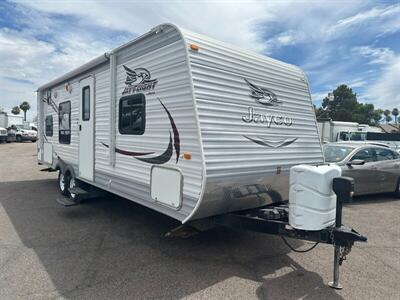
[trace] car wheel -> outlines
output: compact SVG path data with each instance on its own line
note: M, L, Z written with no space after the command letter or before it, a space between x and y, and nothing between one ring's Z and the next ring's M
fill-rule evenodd
M37 140L32 140L32 143L35 143L36 141Z
M62 195L67 196L69 196L69 176L65 174L60 170L58 176L58 183L59 189Z
M395 192L395 196L398 198L400 198L400 177L397 182L396 190Z
M22 137L20 136L16 136L16 141L18 142L22 142Z

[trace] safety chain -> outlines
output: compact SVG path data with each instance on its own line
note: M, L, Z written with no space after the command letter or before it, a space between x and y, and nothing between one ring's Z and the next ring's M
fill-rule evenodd
M347 259L347 255L351 252L352 246L353 245L347 245L349 246L341 247L340 247L339 264L340 265L342 265L343 261L345 261Z
M339 249L340 254L339 255L339 265L342 265L343 261L344 261L347 259L347 255L351 252L352 245L350 243L350 245L342 247L342 246L339 247L340 251ZM331 241L333 246L337 246L336 245L334 237L334 227L330 227L328 231L330 236Z
M333 231L334 228L335 227L331 226L328 231L330 235L330 238L332 242L332 245L335 246L335 241Z

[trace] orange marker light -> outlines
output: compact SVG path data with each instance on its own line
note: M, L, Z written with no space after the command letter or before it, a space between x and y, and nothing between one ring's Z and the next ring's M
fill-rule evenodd
M191 158L191 153L186 152L183 154L183 158L186 160L190 160Z
M194 51L198 51L199 50L199 46L194 44L190 44L190 49Z

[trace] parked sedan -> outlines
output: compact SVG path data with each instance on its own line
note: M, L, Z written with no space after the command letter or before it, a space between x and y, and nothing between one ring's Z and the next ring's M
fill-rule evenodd
M329 163L335 163L342 167L342 175L354 178L355 184L355 195L361 195L388 192L395 192L396 196L400 197L400 155L395 151L387 147L370 144L348 143L329 143L324 146L325 161Z

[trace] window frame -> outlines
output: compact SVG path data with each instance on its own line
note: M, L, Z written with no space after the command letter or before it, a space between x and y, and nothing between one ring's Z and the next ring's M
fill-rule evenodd
M397 153L394 151L388 148L375 148L375 153L377 161L381 161L379 162L385 161L389 161L397 159ZM388 159L386 159L382 160L378 159L378 155L377 150L378 152L381 151L386 151L392 155L392 158Z
M364 159L363 159L365 162L366 163L376 162L377 160L375 149L376 148L371 147L365 148L364 148L356 150L356 153L354 153L349 161L351 162L352 161L355 159L359 159L354 157L360 152L366 150L371 150L372 152L372 159L373 159L372 161L368 161Z
M91 114L90 107L90 93L91 93L90 89L90 85L87 85L82 88L82 100L81 98L82 111L81 115L82 121L89 121L90 119L90 112ZM85 97L85 91L87 90L89 91L88 104L88 112L89 114L87 119L85 116L85 107L84 103Z
M70 144L71 142L71 105L71 101L65 101L60 103L59 104L59 109L58 113L59 123L59 143L62 144ZM61 116L60 118L61 106L64 104L69 104L69 134L62 134L61 131Z
M53 131L54 127L54 124L53 115L47 115L45 119L45 136L48 137L52 137L54 133ZM51 130L48 130L48 119L51 118Z
M146 123L146 98L144 94L142 93L138 93L140 94L136 94L124 96L120 98L119 102L118 123L118 129L120 134L125 135L142 135L145 133ZM139 98L140 98L142 106L142 113L143 111L141 129L140 131L134 131L131 129L126 130L126 129L121 128L122 122L122 115L121 117L122 107L123 101L128 100L135 100Z

